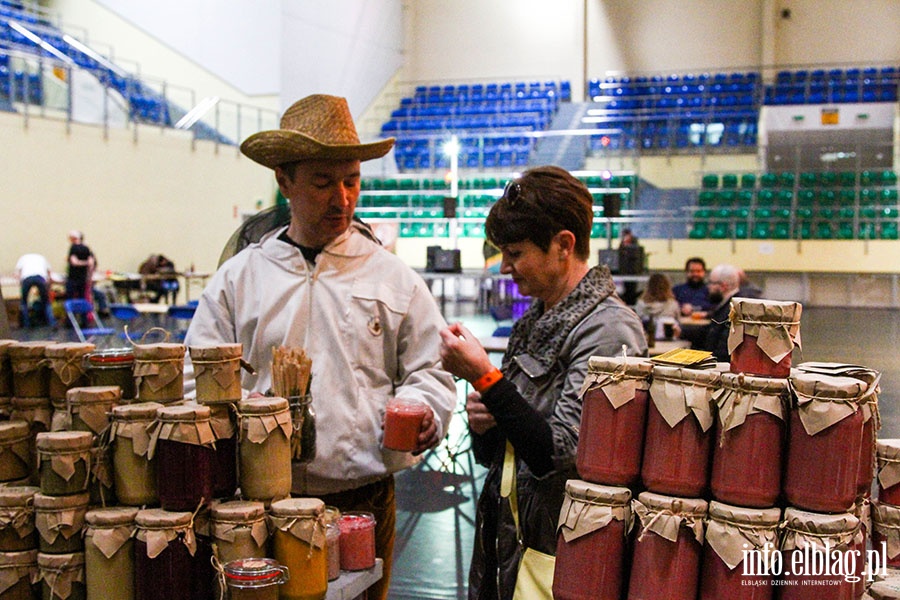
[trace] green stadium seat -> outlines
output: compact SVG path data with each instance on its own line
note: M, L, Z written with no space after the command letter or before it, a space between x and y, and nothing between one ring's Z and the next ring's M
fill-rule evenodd
M798 207L803 206L813 206L815 203L818 196L815 190L811 189L802 189L798 191L797 202Z
M820 191L819 189L817 202L822 206L831 206L837 203L837 195L835 190L829 189L825 189Z
M744 173L741 177L741 188L746 189L751 189L755 188L756 182L756 175L753 173Z
M801 188L812 188L818 186L818 178L816 172L801 172L800 175L799 184Z
M758 220L768 220L772 218L772 210L769 208L759 207L754 210L754 218Z
M857 197L856 196L856 191L853 189L841 189L839 192L839 203L842 205L855 205Z
M842 187L855 187L856 183L856 173L851 171L843 171L838 174L838 184Z
M716 192L705 190L698 193L698 204L701 206L712 206L716 204Z
M882 185L889 186L896 185L898 181L897 175L894 171L890 170L885 170L880 173L880 182Z
M793 188L795 183L795 173L791 171L784 171L778 174L778 185L781 187L788 187Z
M736 221L735 224L735 237L738 239L747 239L749 231L749 226L748 222L744 221Z
M880 199L882 203L889 204L896 204L898 201L898 190L895 188L885 188L880 191Z
M759 222L754 224L751 234L751 239L767 239L771 237L771 223L767 221Z
M774 173L763 173L760 178L760 187L765 189L772 188L776 186L778 181L778 176Z
M790 239L790 223L783 221L779 221L774 224L772 235L773 238L781 240Z
M866 221L860 221L859 226L858 238L862 239L873 239L877 238L876 224L872 221L864 220Z
M719 176L716 174L706 174L702 176L701 185L702 189L714 189L718 188L719 184Z
M717 206L726 207L731 207L735 205L735 192L730 190L724 190L717 193L715 202Z
M838 228L837 235L838 239L848 240L854 238L854 231L852 222L843 221L838 224Z
M737 187L738 183L738 179L737 175L732 173L722 174L721 184L722 188L732 189Z
M709 231L709 226L708 222L702 221L695 221L692 225L688 235L689 239L703 239L708 237Z
M814 210L810 207L799 207L796 211L797 219L811 219L814 215Z
M900 215L900 210L896 207L883 207L880 212L882 217L886 218L895 219Z
M876 184L880 178L878 173L870 170L864 170L859 173L859 182L860 186L870 186Z
M709 233L709 237L713 239L726 239L731 237L731 230L730 223L726 222L715 222L712 226L712 228Z
M886 223L882 223L880 227L880 238L882 239L897 240L899 236L898 235L898 224L895 222L890 222Z
M836 211L832 208L824 207L819 209L818 213L819 219L825 219L829 220L834 218Z
M855 211L854 207L846 206L838 209L838 217L844 219L853 219L855 215Z
M708 219L712 217L713 211L709 209L699 209L694 212L694 219Z
M752 206L754 199L754 192L748 189L744 189L737 192L736 199L736 205L742 207L748 207Z
M761 189L758 194L757 199L757 204L760 206L771 206L775 205L776 194L774 190L768 189Z
M837 181L838 177L836 173L828 171L829 172L821 172L818 177L819 181L819 185L823 187L834 187L837 185Z
M812 235L811 230L812 228L810 222L800 222L799 225L799 237L802 239L811 239Z
M793 203L793 199L794 195L793 190L784 189L779 191L776 197L776 204L781 207L790 207Z
M816 224L815 235L816 239L834 239L834 233L832 225L830 222L820 222Z

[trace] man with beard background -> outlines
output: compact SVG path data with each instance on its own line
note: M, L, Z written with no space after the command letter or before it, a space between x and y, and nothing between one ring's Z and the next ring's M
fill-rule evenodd
M705 261L699 257L691 257L686 261L685 266L686 281L673 287L673 293L680 306L683 315L689 316L695 313L701 313L700 317L710 309L711 304L708 295L708 291L705 283L706 271Z
M712 352L717 361L725 362L729 361L728 342L730 327L729 315L731 298L737 295L740 285L740 272L738 268L731 265L724 264L715 266L710 273L708 282L709 300L712 305L709 314L710 324L706 332L705 341L700 349Z

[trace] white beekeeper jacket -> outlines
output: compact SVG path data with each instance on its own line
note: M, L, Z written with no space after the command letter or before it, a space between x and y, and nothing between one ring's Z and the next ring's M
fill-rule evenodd
M431 407L440 436L445 434L457 398L453 377L439 366L440 331L446 324L424 280L398 258L361 233L355 222L347 231L325 247L311 267L298 248L277 238L286 228L275 230L231 258L218 270L203 293L186 338L187 347L242 342L244 358L258 371L256 375L243 374L242 385L246 391L265 393L271 386L272 349L277 346L300 347L312 360L311 392L317 421L316 458L306 466L294 465L293 492L303 494L326 494L360 487L417 462L416 456L381 449L383 415L389 397L420 399Z

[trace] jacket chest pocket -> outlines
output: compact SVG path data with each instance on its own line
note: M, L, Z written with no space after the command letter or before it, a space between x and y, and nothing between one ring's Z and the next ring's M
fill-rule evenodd
M347 312L347 329L345 333L348 341L348 348L353 349L353 362L368 369L384 366L388 373L396 373L398 335L401 331L403 321L408 312L412 293L384 283L372 282L355 282L352 289L349 308Z

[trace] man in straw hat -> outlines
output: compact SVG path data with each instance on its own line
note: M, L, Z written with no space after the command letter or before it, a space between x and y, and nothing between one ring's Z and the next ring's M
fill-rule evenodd
M439 366L440 332L446 326L432 295L422 278L395 256L381 247L369 228L353 217L360 191L360 162L387 155L395 139L361 144L345 99L317 94L295 102L283 115L280 129L253 134L240 145L245 156L273 170L281 192L290 202L290 221L239 252L221 266L202 295L184 343L190 346L242 342L244 358L258 370L254 375L245 374L241 385L253 394L270 390L273 347L301 347L312 360L311 394L317 417L316 457L310 464L294 466L292 490L297 495L316 496L344 511L363 510L376 513L376 554L384 560L384 577L371 592L374 599L387 597L395 525L394 472L412 465L421 453L437 444L444 436L457 398L453 378ZM382 424L387 400L393 397L416 399L428 406L414 453L404 453L381 449Z

